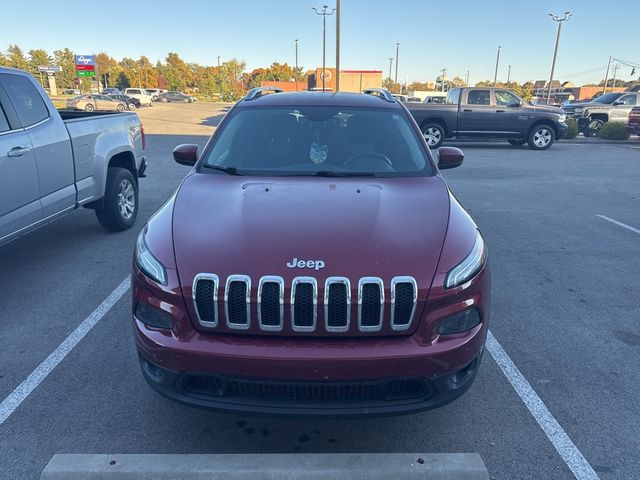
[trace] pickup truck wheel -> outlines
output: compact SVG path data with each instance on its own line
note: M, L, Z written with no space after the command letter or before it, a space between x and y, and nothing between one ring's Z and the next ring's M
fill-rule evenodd
M584 131L585 137L597 137L601 128L606 123L602 120L598 119L591 119L588 124Z
M94 106L91 104L87 104L85 107L85 111L89 112L93 112L94 110Z
M555 133L552 127L543 124L534 126L529 132L527 141L530 148L534 150L546 150L555 142Z
M137 217L138 205L138 187L134 177L130 171L126 169L117 167L108 168L104 202L104 207L100 209L96 209L96 215L99 221L105 228L115 231L121 231L126 230L133 226Z
M508 141L511 145L516 146L520 146L524 145L527 141L526 139L508 139Z
M444 140L445 134L442 126L436 123L430 123L422 126L422 132L426 142L428 146L432 149L439 148Z

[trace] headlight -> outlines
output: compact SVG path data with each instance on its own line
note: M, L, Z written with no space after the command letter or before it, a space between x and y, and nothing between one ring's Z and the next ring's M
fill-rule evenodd
M561 114L559 117L558 122L561 123L565 122L566 120L566 114Z
M476 236L474 245L470 252L460 263L447 273L445 280L444 289L450 289L456 287L468 281L476 275L482 268L486 261L486 251L484 242L480 232L476 230Z
M142 272L151 279L160 284L165 285L167 284L167 276L165 267L153 255L150 251L146 243L145 237L147 230L146 225L137 238L135 256L135 262Z

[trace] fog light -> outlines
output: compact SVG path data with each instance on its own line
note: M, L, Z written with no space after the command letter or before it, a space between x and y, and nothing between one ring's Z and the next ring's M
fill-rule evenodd
M458 313L450 317L444 319L439 322L437 331L441 335L445 335L464 332L473 328L481 322L479 311L475 308L471 308Z
M135 317L142 322L150 327L166 329L172 329L172 321L170 316L168 313L143 302L137 302L135 310Z

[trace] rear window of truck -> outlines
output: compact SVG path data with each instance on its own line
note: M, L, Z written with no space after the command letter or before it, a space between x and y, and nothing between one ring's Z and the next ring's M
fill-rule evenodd
M10 74L0 74L0 81L4 87L17 114L21 124L25 128L49 118L49 112L42 97L29 78L23 76Z

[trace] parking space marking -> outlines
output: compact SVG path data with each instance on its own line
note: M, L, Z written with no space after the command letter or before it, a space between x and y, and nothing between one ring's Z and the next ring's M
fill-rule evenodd
M95 310L47 357L15 390L4 399L0 405L0 426L4 422L53 370L123 296L130 288L130 276L127 276Z
M544 432L558 453L578 480L599 480L599 477L548 409L544 403L489 330L487 337L486 347L516 392Z
M604 215L598 214L597 213L597 217L615 224L638 234L640 234L640 230L630 226L624 223L611 218Z

